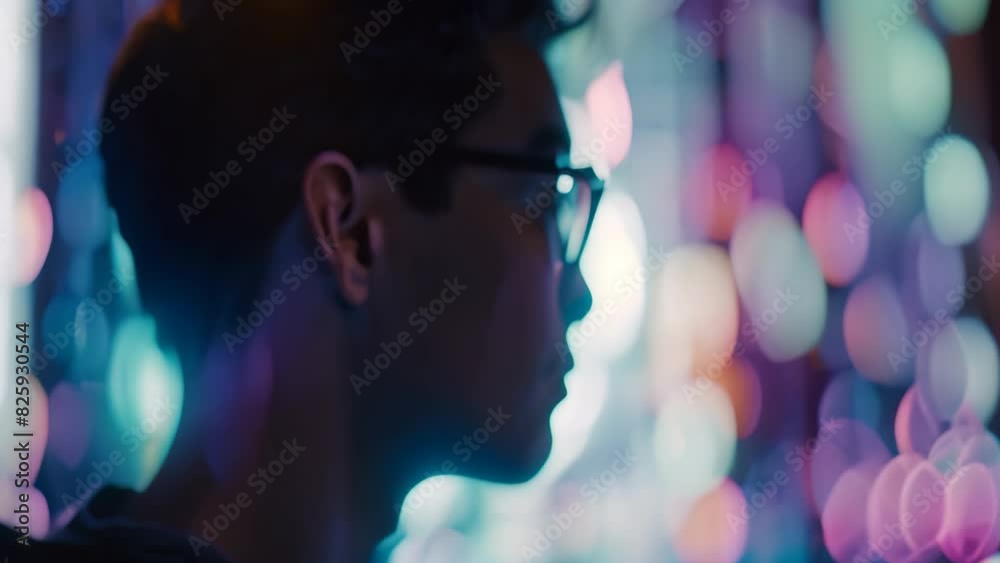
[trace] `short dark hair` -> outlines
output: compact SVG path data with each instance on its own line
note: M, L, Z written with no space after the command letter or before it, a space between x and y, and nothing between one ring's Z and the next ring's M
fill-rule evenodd
M112 71L103 105L103 117L119 124L101 146L108 200L117 213L120 231L133 250L143 304L158 322L161 337L171 344L204 347L234 289L254 282L262 273L276 234L300 199L301 174L312 156L334 148L360 161L380 159L390 162L410 143L440 126L442 111L465 96L488 69L483 42L493 30L521 26L537 40L544 40L547 3L535 0L464 2L457 0L432 1L242 0L193 1L167 0L134 27ZM448 205L446 182L405 181L402 195L414 205L431 211ZM296 116L251 163L240 151L241 142L267 125L275 110ZM242 168L204 209L195 209L194 195L235 159ZM165 78L126 118L120 100L139 86L151 71ZM389 3L401 10L365 44L366 24L385 14Z

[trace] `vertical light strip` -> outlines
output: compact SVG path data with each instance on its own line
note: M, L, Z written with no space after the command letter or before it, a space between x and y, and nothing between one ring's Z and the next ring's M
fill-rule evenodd
M18 236L15 209L16 196L31 184L33 180L37 121L37 106L38 56L43 27L49 21L48 15L39 11L39 3L28 0L6 0L4 10L0 11L0 84L6 85L0 91L0 372L11 372L12 330L13 323L28 319L31 301L29 294L18 295L18 303L13 303L14 275ZM0 386L0 405L12 383L5 379ZM38 335L37 327L32 327L32 333ZM30 342L34 350L38 341Z

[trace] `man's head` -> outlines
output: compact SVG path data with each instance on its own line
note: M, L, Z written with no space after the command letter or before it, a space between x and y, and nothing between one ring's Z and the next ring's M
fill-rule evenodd
M572 259L591 217L596 196L586 178L553 166L568 149L568 137L553 84L536 46L514 31L515 23L535 18L545 25L544 7L524 6L490 15L463 6L401 2L362 8L312 0L291 8L249 1L217 14L169 2L135 34L112 80L104 114L114 119L114 101L141 81L147 67L161 66L167 78L103 145L109 199L118 212L121 231L133 250L144 304L157 319L164 342L179 349L187 376L196 378L206 349L222 347L240 353L224 336L258 299L279 290L290 308L305 306L337 319L338 331L311 330L291 324L270 329L295 333L307 345L323 345L335 351L347 372L333 387L352 394L355 430L396 449L401 463L501 481L520 481L535 473L550 450L548 415L563 394L562 377L569 366L559 354L567 324L585 314L590 297ZM296 377L322 380L333 376L325 365ZM291 231L294 244L278 244Z

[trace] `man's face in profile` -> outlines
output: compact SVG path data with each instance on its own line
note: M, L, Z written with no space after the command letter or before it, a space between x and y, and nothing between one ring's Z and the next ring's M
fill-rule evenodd
M585 313L591 299L576 265L565 266L554 213L545 210L528 224L518 224L511 215L526 216L526 203L553 186L555 175L465 164L454 168L450 178L451 204L444 213L426 213L401 205L385 222L382 254L372 265L368 306L372 331L365 360L399 348L398 358L356 400L379 401L380 424L399 423L400 438L419 451L407 452L423 469L509 482L526 481L540 468L552 447L548 416L565 394L563 378L571 363L560 355L567 325ZM517 39L501 38L491 42L488 52L494 72L481 78L493 87L492 98L458 127L442 122L442 128L460 147L553 159L568 150L567 132L554 86L540 54ZM381 170L374 181L384 181ZM356 375L368 366L358 365Z

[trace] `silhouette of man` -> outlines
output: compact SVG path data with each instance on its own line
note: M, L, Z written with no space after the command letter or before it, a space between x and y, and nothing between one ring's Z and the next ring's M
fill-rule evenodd
M185 381L181 421L166 461L146 492L104 489L64 532L19 551L17 561L130 561L351 562L368 560L379 541L393 532L405 493L429 475L447 473L507 483L525 482L539 470L551 449L549 415L565 394L565 330L589 309L591 299L577 264L602 191L592 171L567 169L568 135L554 86L539 51L546 7L529 2L470 3L466 2L219 1L212 3L166 1L133 30L111 75L103 113L110 118L151 71L163 78L101 144L108 197L134 257L143 306L156 320L159 345L178 354Z

